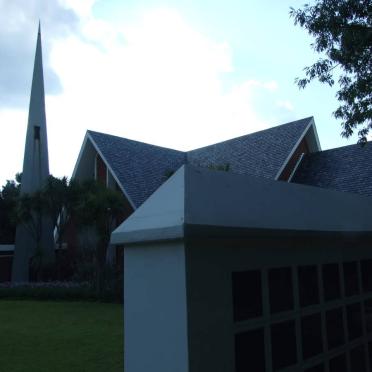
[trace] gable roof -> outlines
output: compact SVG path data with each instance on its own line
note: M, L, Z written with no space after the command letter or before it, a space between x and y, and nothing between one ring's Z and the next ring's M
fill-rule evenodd
M156 190L166 181L170 174L178 170L182 165L187 163L198 166L206 167L211 165L216 166L228 164L231 171L235 173L255 175L274 179L287 160L296 145L304 137L306 130L313 123L313 117L303 119L278 126L187 152L170 149L93 131L88 131L88 136L94 143L109 167L114 173L134 207L138 207Z
M370 142L363 146L356 144L314 153L306 154L303 158L290 182L305 184L342 191L372 196L372 143Z
M111 135L92 131L88 131L88 133L95 143L115 174L118 180L124 187L136 207L140 205L168 178L167 173L176 170L186 162L185 153L180 151L148 144Z
M306 130L313 121L312 116L304 119L299 120L264 130L232 139L188 152L187 157L189 163L196 166L205 167L211 165L224 165L228 164L231 171L240 174L248 174L268 178L275 179L278 173L285 163L295 146L304 135Z

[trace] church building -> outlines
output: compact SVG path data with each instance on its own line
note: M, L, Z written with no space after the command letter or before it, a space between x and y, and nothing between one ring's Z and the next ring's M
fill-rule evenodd
M186 152L157 146L105 133L87 130L71 179L79 181L95 179L124 195L126 209L111 237L110 256L115 263L124 263L125 353L125 371L130 372L160 371L165 372L230 371L281 372L341 372L372 371L372 144L353 145L322 151L313 116ZM21 190L21 194L39 191L49 174L48 153L40 27L39 26L31 91ZM28 263L37 248L24 226L18 225L14 245L0 245L0 281L24 282L29 280ZM55 254L53 225L44 217L41 222L41 241L46 255L53 261ZM67 252L72 251L74 243L72 238L65 243Z

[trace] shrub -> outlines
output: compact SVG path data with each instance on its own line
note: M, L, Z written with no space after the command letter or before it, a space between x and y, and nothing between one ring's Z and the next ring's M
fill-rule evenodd
M104 285L101 291L97 293L97 289L93 283L89 282L64 282L60 281L46 282L12 283L0 283L0 299L10 298L14 299L35 300L52 300L75 301L96 301L122 303L123 299L123 295L122 276L116 274L108 270L104 281Z
M14 284L10 283L0 283L0 299L8 298L19 299L48 300L65 300L69 301L86 300L92 301L97 300L94 289L86 283L62 282L32 282L28 283L18 283Z

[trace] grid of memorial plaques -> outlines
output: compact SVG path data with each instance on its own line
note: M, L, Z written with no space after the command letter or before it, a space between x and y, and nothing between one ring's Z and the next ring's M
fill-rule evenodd
M253 371L257 372L286 371L321 372L339 372L372 371L372 260L346 262L273 268L232 273L232 285L235 337L235 372Z

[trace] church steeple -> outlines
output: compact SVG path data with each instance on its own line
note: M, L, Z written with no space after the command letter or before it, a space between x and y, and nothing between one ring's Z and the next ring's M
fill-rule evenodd
M45 106L44 84L41 40L40 21L39 23L35 57L32 81L27 131L24 158L21 191L23 193L32 193L40 188L49 174L49 168L48 151Z
M49 175L49 167L45 105L41 39L40 22L39 23L33 73L31 91L26 139L21 184L21 194L31 194L41 189ZM29 268L30 260L36 253L43 256L43 261L53 262L54 258L54 250L53 227L51 221L47 216L42 216L41 220L36 221L39 223L41 235L36 239L23 223L18 224L16 230L15 249L12 268L12 282L27 282L29 279Z

